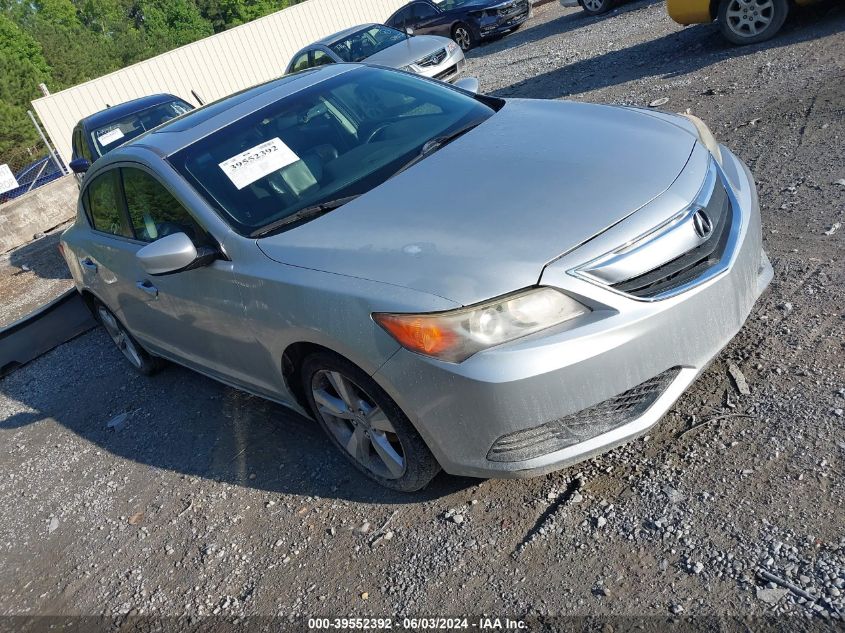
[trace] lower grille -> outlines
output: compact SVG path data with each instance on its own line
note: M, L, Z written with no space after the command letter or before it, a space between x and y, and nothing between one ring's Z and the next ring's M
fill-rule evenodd
M581 411L530 429L518 431L498 438L488 452L487 459L491 461L509 462L535 458L585 441L631 422L645 413L664 392L679 374L681 368L675 367L648 380L619 395Z
M443 71L434 75L434 78L440 80L447 78L453 75L457 72L457 64L455 64Z

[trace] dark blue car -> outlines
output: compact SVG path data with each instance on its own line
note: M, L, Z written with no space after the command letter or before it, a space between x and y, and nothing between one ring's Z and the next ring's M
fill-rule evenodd
M514 30L520 26L532 15L531 0L447 0L437 3L426 0L416 0L399 9L384 23L388 26L414 34L439 35L452 38L464 51L468 50L481 40Z
M192 105L172 94L156 94L112 106L91 115L79 121L73 131L71 169L78 174L84 173L96 159L122 144L163 123L193 109Z

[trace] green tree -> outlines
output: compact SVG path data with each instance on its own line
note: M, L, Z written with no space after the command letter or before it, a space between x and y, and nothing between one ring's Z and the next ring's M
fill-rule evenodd
M37 134L26 114L30 100L38 96L38 83L49 81L50 69L42 53L37 41L4 15L0 13L0 156L12 148L33 144L37 139Z
M190 0L140 0L137 4L136 20L139 30L143 30L150 50L156 54L184 45L213 34L213 29L210 23L202 17L195 3Z

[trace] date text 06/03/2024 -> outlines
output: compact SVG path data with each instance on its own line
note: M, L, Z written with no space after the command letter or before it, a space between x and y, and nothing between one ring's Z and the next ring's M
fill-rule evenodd
M465 617L452 618L442 617L406 617L401 619L385 618L341 617L339 618L309 618L307 622L309 630L390 630L395 628L409 630L527 630L527 625L524 620L494 617L480 617L476 619L472 619Z

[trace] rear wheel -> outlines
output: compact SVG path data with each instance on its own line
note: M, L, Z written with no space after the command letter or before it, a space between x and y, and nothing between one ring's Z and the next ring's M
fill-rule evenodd
M149 354L135 340L113 313L103 304L97 304L95 312L98 319L116 346L137 372L146 375L153 375L164 365L162 360Z
M603 14L611 10L615 4L615 0L582 0L582 7L584 11L590 15L598 15Z
M474 40L471 29L467 25L460 23L453 27L452 34L452 38L459 46L465 52L471 49L474 44Z
M718 17L721 31L724 37L731 42L738 45L753 44L767 40L774 36L782 27L789 11L788 0L722 0L719 6Z
M333 442L356 468L383 486L405 492L420 490L428 484L440 470L439 464L405 415L387 394L362 370L345 359L328 352L316 352L304 361L301 373L303 390L315 418Z

